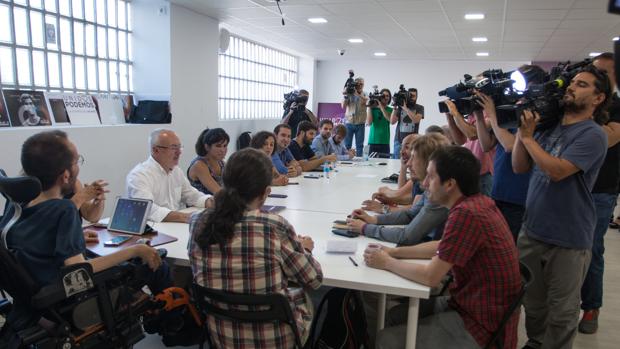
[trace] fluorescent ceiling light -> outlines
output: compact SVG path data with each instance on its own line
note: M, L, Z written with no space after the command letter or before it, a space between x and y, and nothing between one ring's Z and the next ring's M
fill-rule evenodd
M472 40L474 42L486 42L489 40L485 37L473 37Z
M363 43L363 39L359 38L352 38L347 40L349 41L347 42L354 43Z
M308 18L308 21L315 24L326 23L328 22L325 18L319 17L315 18Z
M467 13L469 14L465 14L464 18L467 20L481 20L485 18L485 15L481 13Z
M384 52L376 52L375 51L374 56L381 57L385 57L387 54Z
M480 57L485 57L489 56L489 53L487 52L477 52L476 55Z
M614 41L619 41L620 39L620 37L617 36L612 39Z
M600 52L590 52L589 55L591 57L595 57L601 54Z

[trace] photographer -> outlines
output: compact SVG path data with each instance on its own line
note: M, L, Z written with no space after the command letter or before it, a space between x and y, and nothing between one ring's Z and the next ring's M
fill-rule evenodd
M524 110L513 149L512 162L514 173L525 173L532 170L526 202L526 214L517 244L521 260L532 272L533 280L525 295L524 302L526 314L527 348L570 348L576 333L579 316L580 291L590 261L593 236L596 220L595 204L590 193L604 159L608 144L607 136L599 125L606 121L606 108L611 95L610 83L606 74L590 65L574 76L563 97L564 115L556 126L535 133L536 123L541 116L528 110Z
M361 157L363 153L363 147L365 135L365 124L367 117L367 113L366 104L368 100L363 91L364 83L364 79L359 77L354 80L355 86L353 93L348 95L346 85L343 91L344 98L341 105L345 110L345 115L347 132L345 140L345 145L347 149L351 149L353 141L353 137L355 137L355 148L357 157Z
M298 124L303 121L308 121L317 126L318 124L318 118L306 107L309 97L309 91L302 89L297 94L293 93L284 96L288 99L285 101L285 107L290 102L290 105L285 109L281 123L289 125L291 128L292 135L296 135ZM288 98L295 99L291 102L289 101Z
M395 105L390 118L390 124L397 124L394 140L393 158L398 159L400 155L400 150L403 139L410 134L417 134L419 129L419 123L424 117L424 106L417 104L417 88L408 88L409 98L405 98L403 105Z
M368 143L369 145L369 152L371 153L375 152L379 154L379 157L385 157L389 158L390 152L390 148L389 144L390 138L390 116L393 110L388 104L391 102L391 93L389 89L383 88L377 95L373 94L373 97L377 97L379 99L370 99L368 106L366 124L370 126L370 131Z

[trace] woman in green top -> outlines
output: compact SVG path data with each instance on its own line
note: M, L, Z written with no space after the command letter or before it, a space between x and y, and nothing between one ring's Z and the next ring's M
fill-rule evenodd
M377 106L368 107L366 124L370 126L370 133L368 141L370 153L376 152L378 157L386 158L390 158L390 116L392 112L392 108L388 105L391 100L391 93L389 89L384 88L379 92L382 96Z

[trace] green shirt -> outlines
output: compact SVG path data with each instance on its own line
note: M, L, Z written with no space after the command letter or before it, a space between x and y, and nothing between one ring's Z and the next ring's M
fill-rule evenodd
M373 118L372 123L370 127L370 132L368 144L390 144L390 124L388 120L383 116L383 114L379 108L371 108L372 118ZM390 115L392 112L392 108L386 105L385 109L387 114Z

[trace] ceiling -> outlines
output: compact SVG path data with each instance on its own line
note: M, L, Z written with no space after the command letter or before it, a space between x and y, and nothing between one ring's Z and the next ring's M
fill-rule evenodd
M620 33L620 15L607 14L608 0L361 0L284 0L280 2L286 25L281 25L279 13L274 0L170 0L173 3L217 19L239 34L251 33L253 38L266 43L273 42L320 60L342 59L336 49L346 49L344 59L410 59L433 60L504 60L550 61L583 59L591 52L612 51L612 38ZM478 21L465 20L464 15L471 12L484 13L486 18ZM329 21L324 24L310 24L308 17L323 17ZM472 37L487 36L487 43L473 43ZM361 38L365 41L360 44L348 43L348 38ZM489 57L477 57L475 52L489 52ZM386 57L374 57L373 52L386 52Z

